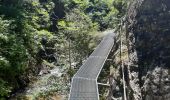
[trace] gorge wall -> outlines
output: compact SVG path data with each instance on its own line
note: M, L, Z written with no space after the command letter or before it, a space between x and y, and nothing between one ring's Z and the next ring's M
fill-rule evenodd
M134 0L130 5L127 14L125 22L124 29L125 31L121 33L123 37L123 40L122 51L124 55L122 53L122 58L124 62L129 62L131 66L125 66L126 76L125 75L126 81L126 90L128 100L169 100L170 98L170 1L168 0ZM115 56L115 64L117 63L118 65L118 57L116 58ZM114 75L115 79L119 79L116 77L121 77L121 75ZM118 71L120 72L121 67L118 67ZM121 81L120 84L122 84Z

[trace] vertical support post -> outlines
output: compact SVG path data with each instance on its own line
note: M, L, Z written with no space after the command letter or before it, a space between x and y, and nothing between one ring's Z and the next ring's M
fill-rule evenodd
M124 100L127 100L126 93L126 85L124 73L124 67L123 62L121 63L122 69L123 80L123 84L124 94Z
M111 74L109 77L109 80L110 88L109 93L108 100L112 100L113 90L113 85L112 84L113 78Z
M71 40L69 36L69 70L71 71ZM70 75L69 74L70 78L70 84L71 82L71 72Z
M120 61L121 65L120 65L122 69L122 75L123 85L124 99L125 100L127 100L126 93L126 85L124 73L124 67L122 59L122 34L121 36L122 29L120 27L120 34L119 32L120 36ZM123 23L121 19L121 27Z

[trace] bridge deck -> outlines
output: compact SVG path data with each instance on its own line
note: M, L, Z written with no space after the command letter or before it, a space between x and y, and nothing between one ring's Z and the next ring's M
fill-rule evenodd
M69 100L99 100L99 95L98 90L97 79L100 72L103 67L104 64L113 46L114 42L114 33L109 33L108 35L103 38L103 39L97 47L85 62L80 68L77 73L76 73L72 79L71 88L70 93Z

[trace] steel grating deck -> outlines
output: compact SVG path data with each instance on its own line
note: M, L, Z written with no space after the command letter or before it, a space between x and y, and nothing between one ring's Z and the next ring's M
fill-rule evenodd
M98 90L97 79L101 70L102 69L105 62L114 44L114 33L108 33L110 34L106 35L97 47L85 62L80 68L77 73L76 73L72 79L71 88L69 98L69 100L99 100L99 95Z

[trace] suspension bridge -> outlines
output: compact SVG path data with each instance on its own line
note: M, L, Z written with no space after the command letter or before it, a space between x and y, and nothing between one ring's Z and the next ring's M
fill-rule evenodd
M113 32L109 32L108 35L106 35L97 47L85 62L80 68L77 72L73 77L72 79L70 92L69 96L69 100L99 100L99 96L98 85L97 79L107 59L112 48L114 44L114 40L115 34Z

